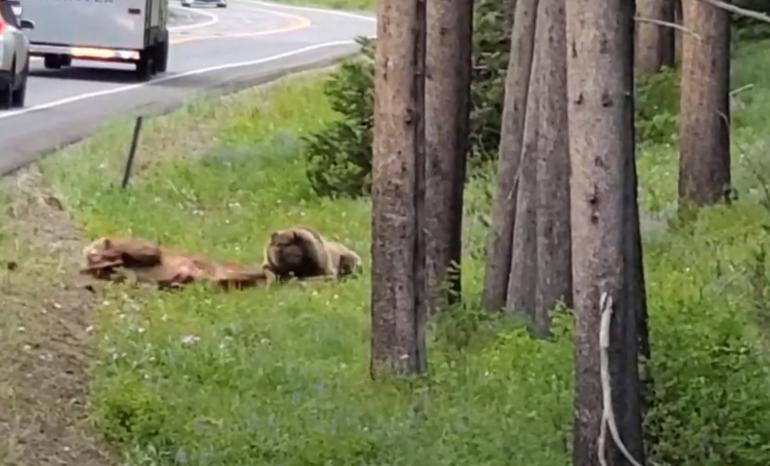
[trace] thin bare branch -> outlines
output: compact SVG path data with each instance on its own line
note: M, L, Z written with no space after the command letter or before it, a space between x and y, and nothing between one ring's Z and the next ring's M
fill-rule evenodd
M610 330L610 325L613 312L613 299L607 292L603 292L600 297L600 310L601 314L599 338L600 344L600 369L603 404L602 424L600 428L600 436L598 440L599 460L602 466L606 465L605 451L606 441L606 432L608 428L612 438L620 451L629 463L635 466L642 466L628 450L621 438L615 419L611 391L611 380L609 366Z
M733 90L730 92L730 96L735 96L743 92L750 90L754 88L754 84L749 83L751 84L748 84Z
M760 12L736 6L720 0L699 0L726 11L742 16L754 19L770 24L770 15L765 14Z
M702 40L702 37L693 31L686 28L679 24L672 22L637 16L635 16L634 21L642 23L648 23L653 24L664 27L675 29L690 35L698 40Z

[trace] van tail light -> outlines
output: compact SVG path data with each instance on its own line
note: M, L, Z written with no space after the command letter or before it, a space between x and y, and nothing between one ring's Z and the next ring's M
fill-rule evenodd
M5 27L5 22L1 16L0 17L0 33L2 33L4 31Z

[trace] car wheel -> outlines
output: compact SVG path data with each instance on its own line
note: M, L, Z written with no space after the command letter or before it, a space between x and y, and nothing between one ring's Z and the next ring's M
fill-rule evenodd
M218 3L216 6L216 7L221 8L226 8L227 6L227 4L225 3Z
M0 83L0 110L10 109L12 104L12 83Z
M11 101L12 107L20 108L24 107L25 103L27 80L28 76L29 64L29 60L26 61L25 67L21 75L20 79L20 83L16 89L12 91Z
M14 81L16 65L15 64L15 57L11 69L10 80L7 82L0 82L0 109L4 110L12 108L12 100L14 88Z
M155 62L154 57L155 53L154 48L148 48L141 52L140 58L136 65L136 73L138 81L148 81L151 77L155 69Z
M44 65L46 69L60 69L62 65L62 61L58 55L44 55Z
M169 45L168 34L166 34L162 43L157 44L155 49L156 53L156 71L159 73L163 73L167 71L168 55L169 49Z

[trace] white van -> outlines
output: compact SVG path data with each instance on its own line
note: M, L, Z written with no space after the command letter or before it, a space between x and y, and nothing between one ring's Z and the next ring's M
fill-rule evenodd
M168 0L21 0L24 18L32 20L36 27L29 35L31 44L30 55L43 57L46 68L58 68L71 65L72 59L135 63L139 80L148 80L153 74L166 71L169 51L168 12Z

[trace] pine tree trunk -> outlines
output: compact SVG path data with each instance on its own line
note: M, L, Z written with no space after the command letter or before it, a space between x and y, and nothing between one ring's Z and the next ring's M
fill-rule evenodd
M427 267L431 310L436 310L447 304L457 302L461 296L461 281L460 266L462 247L463 191L465 179L468 138L470 97L473 0L432 0L426 3L427 14L426 95L426 187ZM444 291L445 285L449 287L445 295Z
M424 323L424 244L420 238L424 169L424 123L425 3L419 0L380 0L378 4L378 35L375 63L375 87L372 192L373 213L372 218L371 373L375 378L381 369L393 370L400 374L418 373L426 370Z
M634 355L630 352L624 353L631 358L625 363L630 366L637 364L640 368L640 387L641 411L639 415L643 417L651 402L653 383L648 364L651 357L651 350L649 340L648 313L647 307L645 278L643 266L643 259L638 200L638 180L635 151L637 150L633 147L634 157L627 158L624 188L624 217L623 226L627 229L624 233L625 259L624 306L631 313L637 316L635 333L638 344L638 354ZM632 106L632 110L627 116L630 120L625 123L632 131L632 140L636 141L634 118L635 112ZM632 65L628 61L626 73L633 76L634 71ZM634 47L631 43L629 51ZM632 416L637 415L631 411Z
M675 36L673 28L644 22L638 22L637 27L636 56L636 66L640 71L649 72L655 72L664 67L673 67L675 58ZM643 18L669 22L675 22L675 2L671 0L637 0L637 15Z
M638 345L638 355L629 351L623 354L627 359L624 364L630 367L635 366L640 368L639 377L640 407L632 405L626 414L633 416L643 416L652 404L653 380L649 365L651 354L651 349L649 341L649 334L645 279L644 274L638 203L638 181L635 158L627 160L626 177L624 199L624 213L626 217L624 221L625 257L626 261L624 291L624 308L629 310L629 314L636 315L635 329L631 330L632 325L629 321L627 329L630 333L628 338L636 338ZM636 413L637 408L640 412Z
M537 24L537 44L540 102L538 116L538 147L536 159L536 233L537 243L536 254L537 262L534 331L535 335L544 337L550 334L550 321L549 312L561 301L571 306L572 278L570 236L570 180L569 141L567 116L565 0L540 0Z
M651 358L651 350L649 342L648 314L647 307L645 278L644 273L638 199L638 180L635 151L635 143L632 151L635 156L627 158L624 188L624 217L623 226L627 229L624 233L624 252L626 264L625 271L624 296L626 300L626 306L637 316L636 327L636 336L638 343L638 355L634 358L638 364L645 364L644 372L647 377L646 362ZM634 108L635 104L632 100L632 111L628 113L626 125L631 128L632 136L631 140L636 141L634 118L635 113ZM644 396L651 388L651 379L644 378L640 381ZM630 62L625 64L631 68L624 71L633 77L634 69ZM633 44L629 44L630 50L634 49Z
M536 183L539 130L539 117L542 76L538 62L540 57L536 54L533 58L530 82L530 88L527 104L523 143L520 160L518 184L516 195L516 203L509 277L505 308L509 312L524 318L531 323L534 317L534 312L538 279L537 272L537 187Z
M617 358L610 361L613 381L613 397L617 423L621 426L622 438L635 458L644 464L645 458L643 449L644 437L642 427L648 392L652 388L647 365L650 353L647 319L647 307L638 201L638 179L636 165L635 102L630 98L623 123L624 134L628 134L624 149L625 161L622 199L623 205L622 235L623 249L623 283L621 305L624 313L619 323L622 327L622 338L615 337L616 347L621 347ZM629 89L634 89L634 60L622 60L624 67L622 74ZM622 56L633 56L635 44L633 32L629 32L627 39L623 44L626 48L621 51ZM629 464L614 448L610 453L615 455L614 464ZM629 9L628 15L633 16L633 9Z
M603 410L600 371L599 331L601 318L600 299L604 292L613 300L609 355L609 366L613 393L612 402L620 435L629 451L640 463L644 464L639 405L640 401L637 360L638 354L637 330L639 302L630 302L643 287L637 267L630 267L638 245L629 245L628 233L638 229L638 215L630 205L634 192L632 162L634 155L633 100L633 29L634 4L625 0L598 2L591 0L568 0L567 5L568 87L571 169L572 243L579 246L572 249L575 320L575 414L573 460L574 466L594 466L598 464L597 447ZM617 466L628 464L608 434L606 438L608 465Z
M675 52L675 56L674 58L675 64L681 63L682 51L682 43L683 35L682 31L676 30L674 32ZM675 23L681 25L683 24L682 11L682 0L672 0L674 7L674 19Z
M516 195L519 176L519 163L522 149L533 54L538 0L517 0L511 39L511 49L505 85L505 98L503 112L497 174L496 191L492 215L492 224L488 235L486 249L486 264L483 294L483 304L486 309L497 310L505 307L511 263L514 223L517 199Z
M679 201L681 210L720 202L729 194L730 184L729 88L730 80L730 18L728 13L701 0L683 0L684 26L701 36L701 41L687 34L683 39L680 144Z

